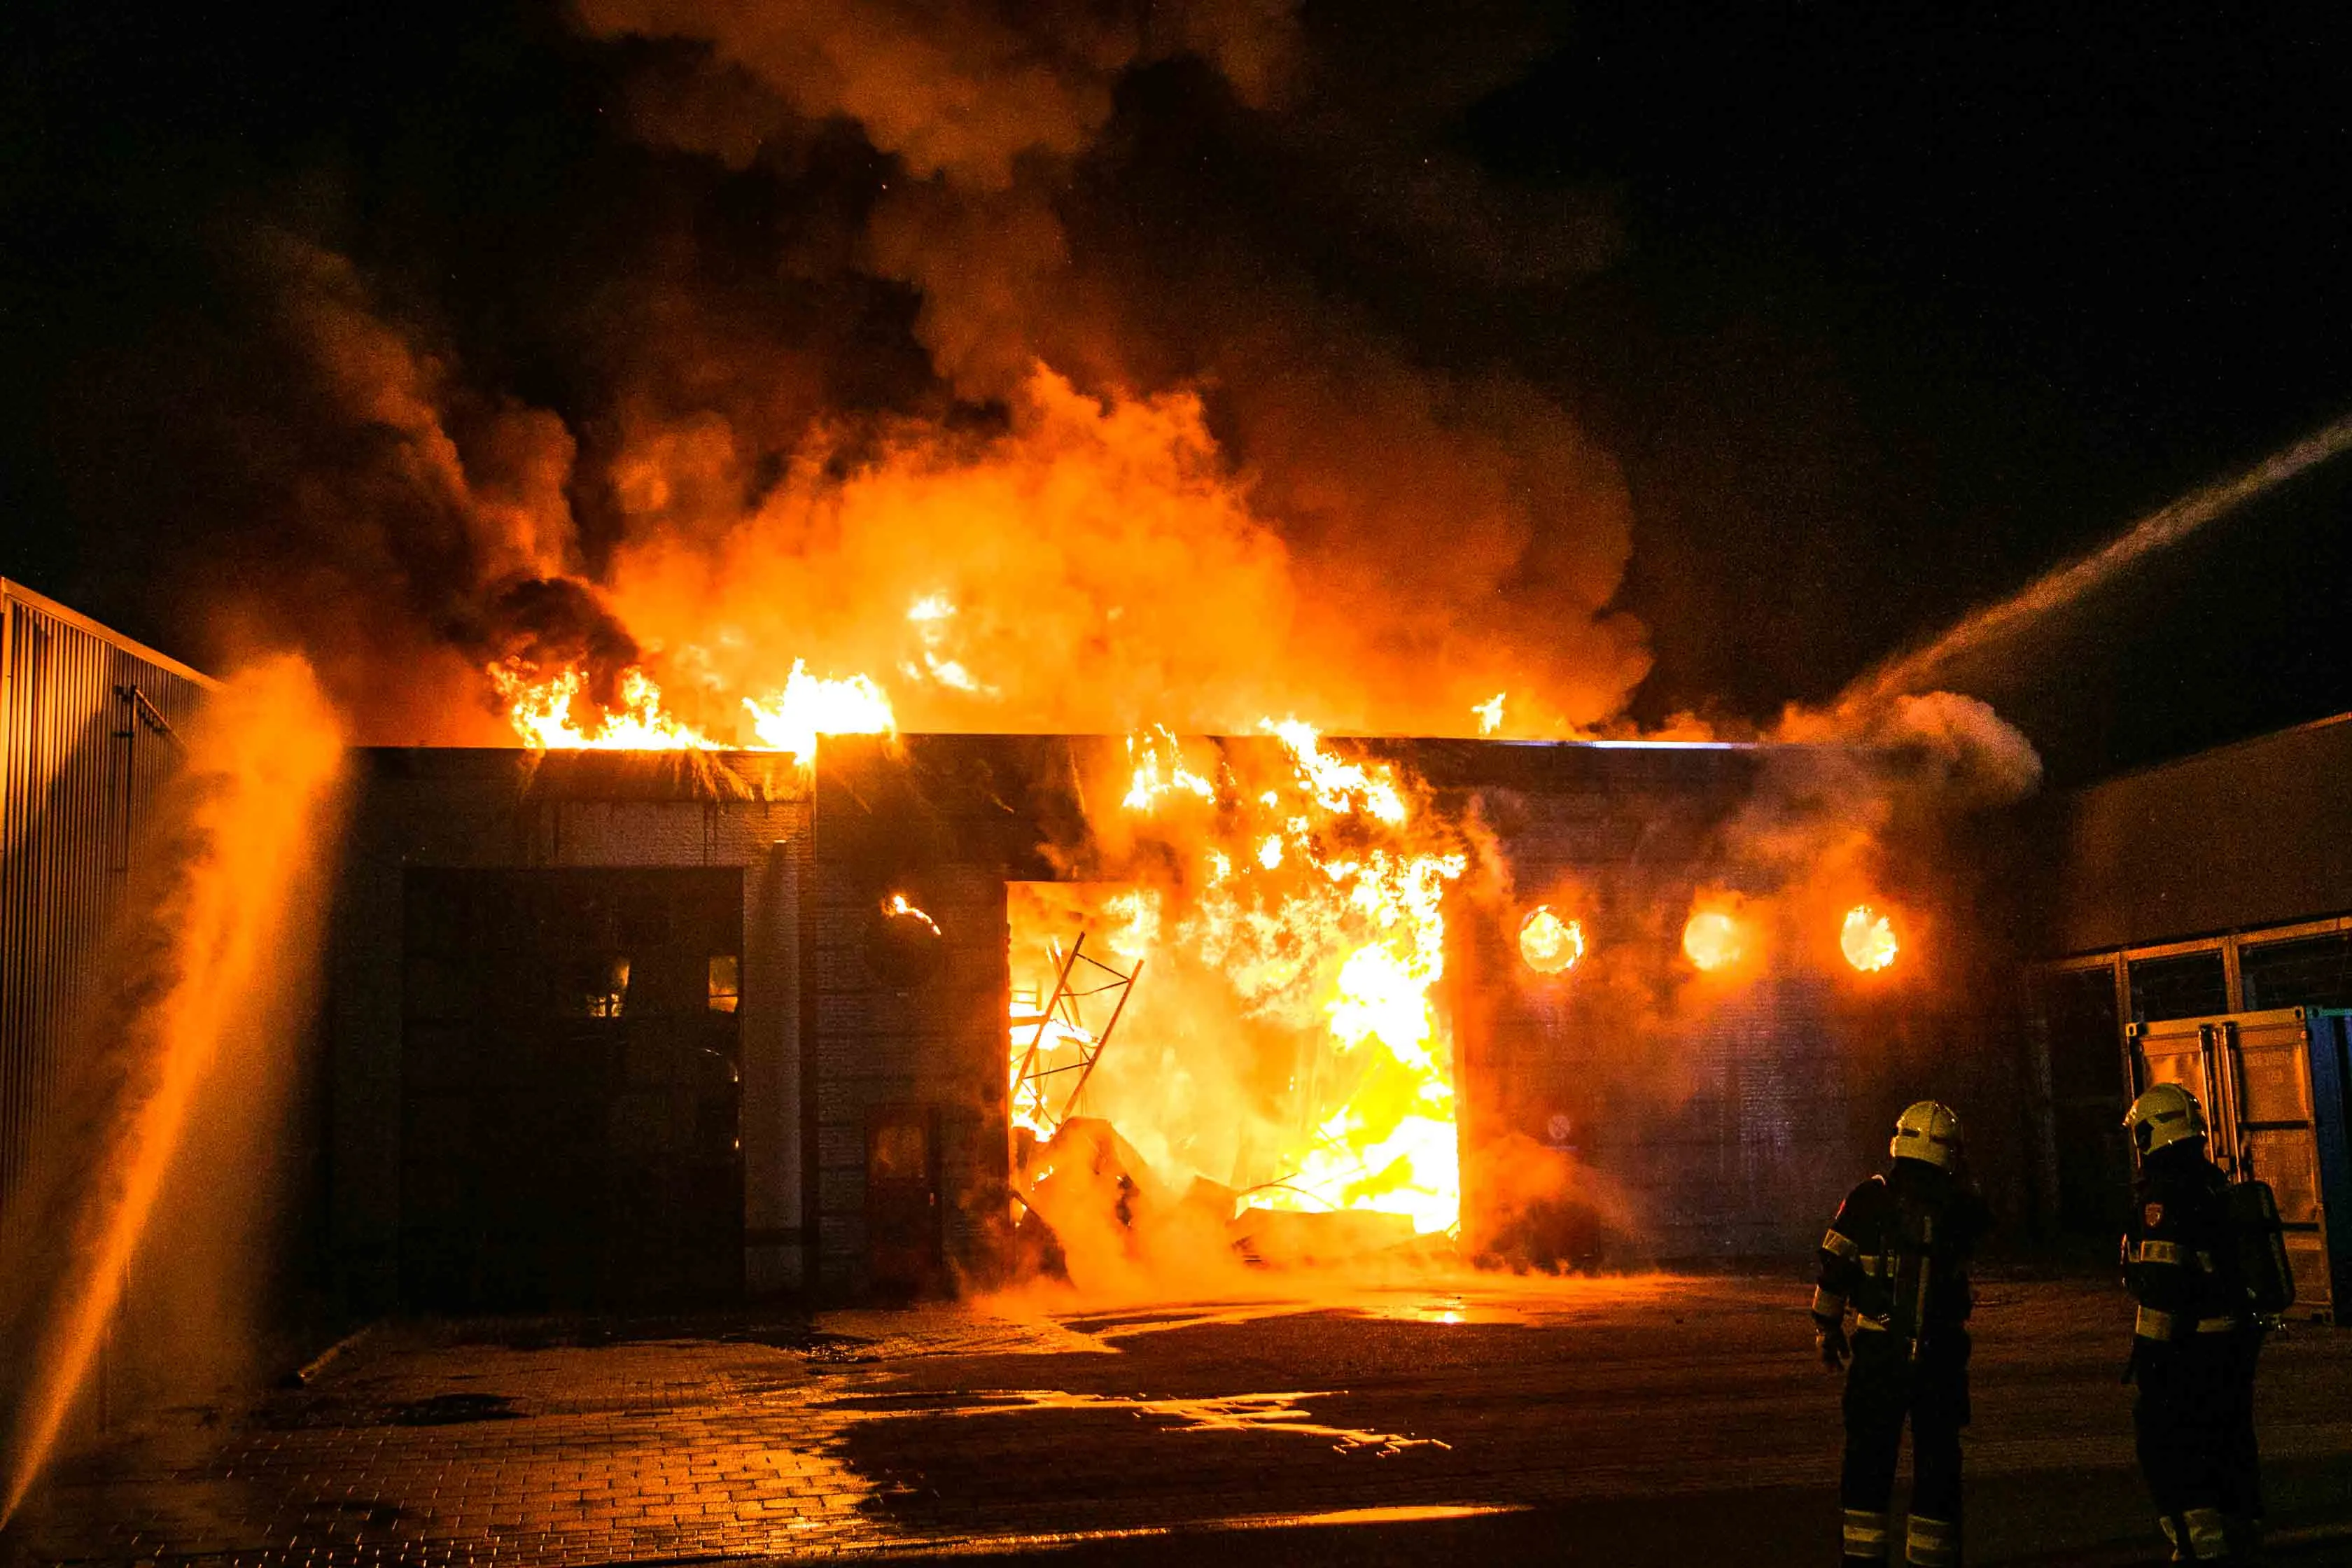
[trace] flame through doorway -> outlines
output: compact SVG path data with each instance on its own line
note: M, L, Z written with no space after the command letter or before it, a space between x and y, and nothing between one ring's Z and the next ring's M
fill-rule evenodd
M1364 970L1342 942L1318 945L1294 933L1274 943L1295 970L1287 984L1253 997L1251 970L1226 967L1197 930L1202 911L1175 906L1163 889L1123 884L1027 882L1008 885L1013 1014L1007 1032L1014 1176L1033 1206L1064 1230L1079 1185L1130 1229L1140 1212L1186 1207L1201 1224L1238 1223L1244 1231L1284 1225L1276 1215L1348 1214L1361 1220L1322 1223L1322 1246L1392 1242L1454 1229L1460 1216L1451 1030L1424 1009L1400 1049L1374 1031L1350 1037L1347 972ZM1073 1184L1072 1150L1083 1151L1086 1182Z

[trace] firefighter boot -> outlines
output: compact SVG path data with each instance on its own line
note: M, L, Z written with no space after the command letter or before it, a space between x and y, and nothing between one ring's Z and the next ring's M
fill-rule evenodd
M1845 1509L1843 1517L1843 1563L1848 1568L1885 1568L1889 1555L1890 1516L1888 1511Z
M2201 1565L2233 1564L2238 1561L2232 1555L2223 1515L2217 1507L2192 1507L2183 1510L2179 1518L2179 1533L2176 1538L2176 1552L2185 1542L2188 1560Z
M1956 1568L1961 1558L1958 1523L1914 1513L1909 1518L1906 1546L1906 1562L1914 1568Z

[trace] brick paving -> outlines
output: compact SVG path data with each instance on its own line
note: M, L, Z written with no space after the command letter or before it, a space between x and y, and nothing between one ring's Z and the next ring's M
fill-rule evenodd
M562 1563L822 1553L899 1539L860 1507L875 1491L838 1455L844 1398L892 1382L891 1366L919 1355L1040 1351L1065 1339L1048 1323L1023 1326L959 1308L931 1308L890 1314L843 1313L818 1333L626 1342L530 1344L534 1325L466 1330L414 1326L371 1335L309 1389L275 1393L225 1430L161 1422L64 1468L26 1524L23 1549L37 1561L133 1562L200 1558L258 1563Z
M591 1564L1020 1547L1379 1509L1548 1510L1572 1532L1575 1509L1682 1496L1696 1519L1723 1499L1785 1494L1802 1530L1835 1478L1835 1387L1811 1362L1801 1290L1783 1281L1473 1282L1300 1300L1053 1316L970 1305L615 1331L608 1325L394 1325L368 1337L307 1388L277 1392L232 1418L163 1420L61 1467L0 1546L33 1562ZM2047 1547L2126 1542L2149 1532L2130 1471L2126 1392L2114 1379L2129 1318L2112 1289L2071 1284L1995 1284L1985 1292L1972 1460L1978 1560L2022 1560ZM2327 1523L2331 1497L2352 1523L2352 1334L2301 1328L2272 1347L2263 1396L2266 1450L2283 1477L2281 1517Z

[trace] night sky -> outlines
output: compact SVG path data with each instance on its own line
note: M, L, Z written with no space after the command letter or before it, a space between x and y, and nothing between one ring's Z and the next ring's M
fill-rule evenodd
M2326 5L2059 8L1655 1L1620 8L1307 5L1297 21L1318 87L1279 115L1257 113L1176 51L1125 72L1109 123L1068 183L1080 246L1192 245L1440 370L1505 366L1564 405L1622 468L1632 495L1633 553L1616 603L1646 624L1656 661L1630 710L1766 720L1786 700L1824 700L1867 667L2164 503L2352 409L2352 49ZM271 571L245 519L258 470L282 493L299 486L263 447L299 413L273 407L243 236L283 229L351 258L388 309L430 324L475 395L557 410L591 451L645 370L627 345L631 279L663 274L700 313L788 348L820 403L986 422L986 399L944 384L915 339L921 291L850 262L776 258L851 254L834 239L893 170L850 126L798 126L790 153L739 167L664 153L621 123L633 89L678 68L675 47L593 37L553 5L154 8L86 0L10 7L0 42L0 571L172 649L207 654L206 593ZM1968 681L2029 732L2062 784L2352 707L2339 602L2351 578L2352 461L2226 521ZM1140 363L1188 370L1165 325ZM601 502L574 497L593 556ZM1415 162L1457 177L1417 185Z

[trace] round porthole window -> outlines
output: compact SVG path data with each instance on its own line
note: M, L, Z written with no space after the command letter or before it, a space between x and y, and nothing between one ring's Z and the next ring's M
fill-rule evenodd
M866 943L866 958L877 978L903 990L927 982L939 973L945 960L943 933L937 921L901 892L894 892L881 901L870 920Z

